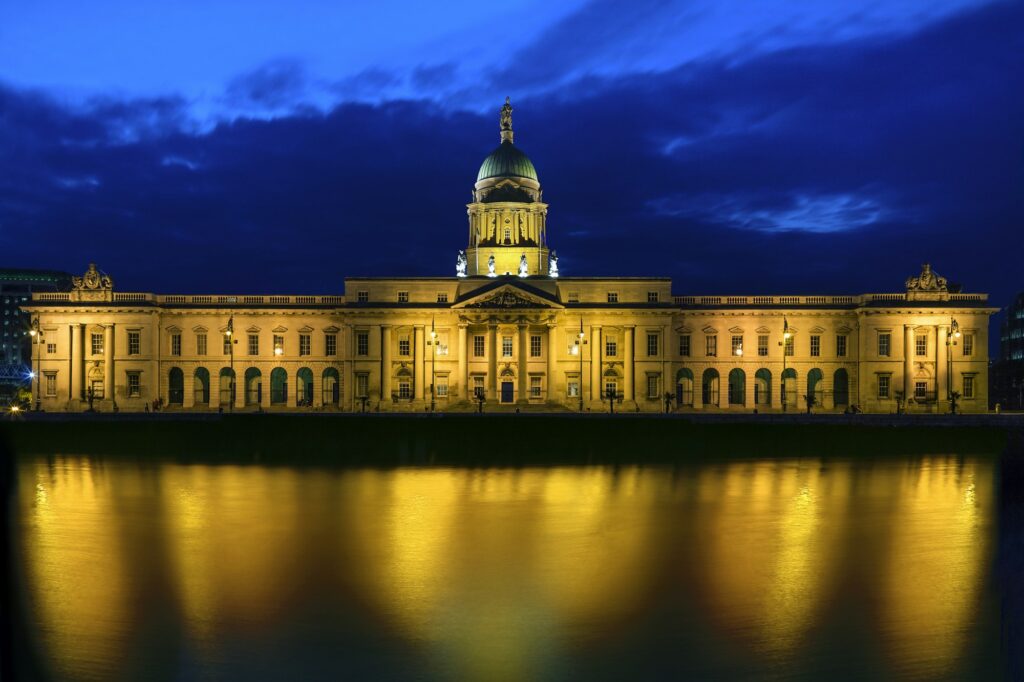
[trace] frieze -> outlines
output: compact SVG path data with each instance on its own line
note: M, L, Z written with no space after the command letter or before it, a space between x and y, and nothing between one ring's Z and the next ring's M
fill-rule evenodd
M465 306L468 308L512 308L539 307L537 302L519 295L512 291L508 290L504 290L491 297Z

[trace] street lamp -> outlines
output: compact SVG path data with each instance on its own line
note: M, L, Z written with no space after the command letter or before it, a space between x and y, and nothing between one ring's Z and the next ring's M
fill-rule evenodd
M949 332L946 337L947 355L947 399L950 403L951 413L955 415L956 407L956 398L959 397L953 389L954 374L953 373L953 346L957 345L956 339L960 338L961 334L958 322L955 318L951 318Z
M228 342L229 350L229 365L230 369L229 386L229 412L233 412L233 408L235 400L236 386L235 374L233 367L233 348L235 341L233 338L233 315L230 315L225 336Z
M781 392L782 408L784 412L787 411L786 378L786 367L789 344L792 335L789 330L788 321L784 316L783 341L781 344L783 348L783 369L781 381Z
M581 414L584 409L583 386L583 345L586 344L582 318L581 316L580 324L580 328L576 339L574 343L577 355L579 356L579 377L578 384L579 410Z
M428 348L431 348L431 372L430 393L431 399L430 406L430 410L433 414L436 406L435 397L435 383L436 379L435 362L437 351L437 340L438 336L435 329L433 316L430 334L430 339L427 343Z
M40 369L41 361L41 347L44 336L43 332L40 328L38 317L34 317L29 332L33 342L36 346L36 363L30 375L34 380L36 384L36 392L35 411L40 411L41 407L41 373Z

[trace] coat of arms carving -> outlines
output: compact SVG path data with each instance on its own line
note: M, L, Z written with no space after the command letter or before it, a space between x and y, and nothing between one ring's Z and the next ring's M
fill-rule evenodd
M508 290L504 290L491 297L468 305L467 308L512 308L535 307L539 306L536 302L519 295L512 291Z

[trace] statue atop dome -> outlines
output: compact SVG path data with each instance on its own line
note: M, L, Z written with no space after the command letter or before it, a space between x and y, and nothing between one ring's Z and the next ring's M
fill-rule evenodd
M500 121L501 139L503 143L506 142L512 143L513 139L512 122L512 113L513 109L510 103L510 98L506 96L506 100L500 111Z

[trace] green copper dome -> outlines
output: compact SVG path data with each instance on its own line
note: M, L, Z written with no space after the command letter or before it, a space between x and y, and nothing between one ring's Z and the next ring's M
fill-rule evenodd
M523 177L539 182L536 170L527 155L513 145L511 141L504 141L484 160L478 173L477 181L498 177Z

